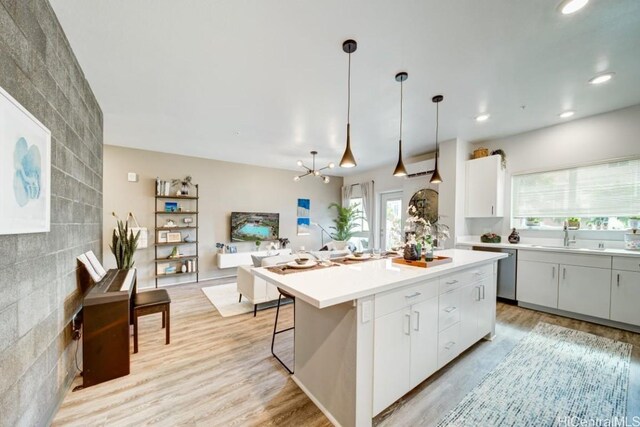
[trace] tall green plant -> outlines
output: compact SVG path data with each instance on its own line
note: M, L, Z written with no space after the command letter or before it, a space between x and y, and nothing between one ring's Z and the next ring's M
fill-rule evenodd
M337 216L334 220L335 226L331 226L330 228L336 231L331 236L334 240L341 241L348 241L354 234L354 229L359 225L355 222L363 219L361 213L363 212L358 209L359 205L344 207L341 206L336 203L329 204L329 209L335 207L337 211Z
M132 268L135 262L133 259L134 254L137 248L140 231L137 232L134 237L130 232L127 221L117 220L117 229L114 229L112 237L112 244L110 248L116 259L117 267L119 269L128 269Z

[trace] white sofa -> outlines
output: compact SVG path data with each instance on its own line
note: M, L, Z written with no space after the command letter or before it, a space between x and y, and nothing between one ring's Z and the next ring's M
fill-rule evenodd
M253 273L254 265L246 265L244 266L239 266L237 270L237 290L239 294L239 302L244 297L248 299L254 306L254 317L257 313L258 305L279 299L279 293L276 287L263 279L256 277ZM295 259L297 255L286 254L264 258L261 263L261 267L267 267L291 261ZM338 257L347 255L351 252L347 250L337 251L320 251L308 252L311 256L318 258L328 253L330 257Z

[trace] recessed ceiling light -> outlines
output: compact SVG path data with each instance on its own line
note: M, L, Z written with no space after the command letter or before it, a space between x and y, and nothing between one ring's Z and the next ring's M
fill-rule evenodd
M615 73L611 72L607 73L604 73L596 76L589 80L589 83L592 84L596 85L601 84L607 82L612 79Z
M572 117L575 113L575 111L569 110L563 112L558 116L562 118L567 118Z
M475 120L478 122L483 122L489 119L490 115L491 114L485 113L480 115L479 115L475 117Z
M586 6L589 0L565 0L560 4L559 8L562 14L565 15L573 14L581 9Z

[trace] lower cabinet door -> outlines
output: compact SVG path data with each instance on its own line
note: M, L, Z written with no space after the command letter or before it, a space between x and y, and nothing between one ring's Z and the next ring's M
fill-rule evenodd
M558 308L558 276L559 265L535 261L519 260L517 267L517 274L518 278L517 289L517 301L529 303L552 308Z
M410 308L405 308L375 319L374 330L374 365L373 398L373 411L375 416L411 389L410 385L411 315Z
M608 319L610 315L611 277L610 269L568 265L560 265L560 282L558 296L558 309L596 317Z
M478 284L480 292L480 300L478 303L477 319L478 321L475 341L477 341L489 334L493 332L495 319L496 301L496 283L494 277L490 277L483 280Z
M610 319L616 321L640 326L640 273L631 271L613 270L611 284L611 308Z
M415 305L411 306L411 346L410 369L410 388L414 388L437 370L437 362L438 330L436 326L438 321L438 298L436 297Z
M466 348L470 346L478 340L477 335L479 310L481 299L481 287L479 283L475 283L459 289L461 293L460 314L460 325L459 344L461 348Z

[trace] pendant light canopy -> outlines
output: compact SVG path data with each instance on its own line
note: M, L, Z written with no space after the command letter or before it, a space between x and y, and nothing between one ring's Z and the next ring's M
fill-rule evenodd
M339 165L342 167L347 168L355 167L357 164L352 152L350 142L350 93L351 71L351 54L357 50L357 41L349 39L343 42L343 51L349 55L348 76L348 101L347 124L347 128L346 145L345 150Z
M435 163L435 167L431 178L429 183L436 184L442 183L442 179L439 173L438 166L439 149L438 140L439 113L439 104L443 99L443 95L437 95L432 98L432 102L436 103L436 144Z
M395 80L400 82L400 128L399 132L398 155L398 161L394 171L392 175L399 177L406 176L407 172L402 159L402 135L403 113L403 82L407 80L408 76L407 72L401 72L395 75Z

